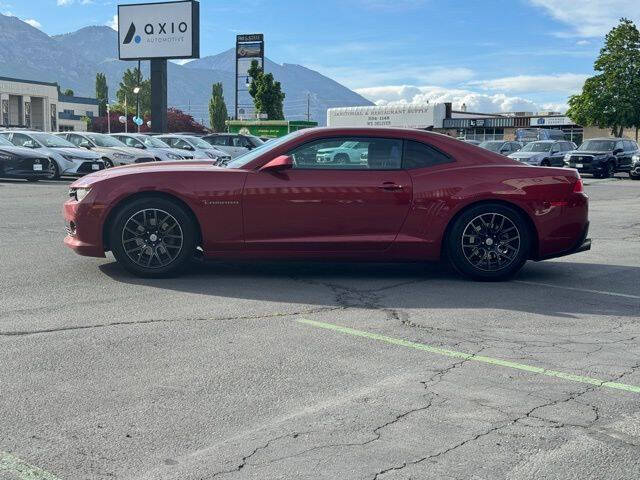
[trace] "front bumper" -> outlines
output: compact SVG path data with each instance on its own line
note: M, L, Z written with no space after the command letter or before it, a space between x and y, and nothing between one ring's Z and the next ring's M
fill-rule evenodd
M105 257L104 248L102 240L102 218L104 210L100 205L91 204L87 204L73 200L69 200L63 206L63 213L66 224L66 236L63 243L80 255L84 256L99 257Z
M61 175L76 176L81 176L101 170L105 169L105 163L101 160L86 160L82 161L78 160L72 160L70 165L65 169L60 172Z

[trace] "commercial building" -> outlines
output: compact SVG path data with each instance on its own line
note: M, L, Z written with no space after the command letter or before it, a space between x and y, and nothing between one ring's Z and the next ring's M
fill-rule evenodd
M528 129L549 129L562 130L566 139L579 144L585 139L610 135L609 130L576 125L568 116L555 112L542 112L538 114L531 112L518 112L494 114L476 113L463 110L453 110L450 103L397 106L379 106L332 108L327 111L327 125L333 127L360 127L373 126L415 128L431 130L458 138L477 140L515 140L519 130Z
M4 77L0 77L0 128L26 128L45 131L64 131L69 130L86 131L85 117L98 116L98 107L99 103L97 99L62 95L56 83L45 82Z

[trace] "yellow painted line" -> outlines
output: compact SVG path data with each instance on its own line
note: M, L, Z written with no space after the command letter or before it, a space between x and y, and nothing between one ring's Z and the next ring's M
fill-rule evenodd
M544 283L526 281L518 280L514 280L514 283L517 283L535 286L541 286L556 289L561 289L586 293L590 293L603 295L614 296L623 298L640 299L640 295L625 294L616 292L588 289L566 286L556 285Z
M38 467L33 466L29 464L12 454L0 451L0 473L5 472L11 474L19 480L62 480L54 475Z
M346 334L419 350L435 354L509 368L586 384L636 393L640 393L640 386L636 386L617 382L612 382L584 376L523 364L501 359L471 354L442 348L396 338L374 333L350 328L334 324L304 319L296 319L298 323Z

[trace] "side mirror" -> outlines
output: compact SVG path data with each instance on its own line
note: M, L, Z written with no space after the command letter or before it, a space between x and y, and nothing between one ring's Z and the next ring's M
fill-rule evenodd
M195 148L193 147L194 146L188 145L184 147L186 151L187 150L190 151L195 151Z
M85 148L87 149L91 149L92 147L90 142L85 140L84 139L81 143L80 141L79 147Z
M617 154L623 153L624 150L620 148L616 148L618 149L614 149L613 152L614 155L619 155Z
M293 168L294 162L292 157L287 155L282 155L277 157L270 161L259 169L260 171L275 172L281 171Z
M27 140L29 141L24 142L23 147L33 149L39 148L39 146L36 142L32 140Z

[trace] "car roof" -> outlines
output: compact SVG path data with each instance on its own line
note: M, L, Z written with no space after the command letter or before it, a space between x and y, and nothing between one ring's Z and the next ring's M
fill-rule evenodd
M595 138L585 139L585 141L592 140L605 140L614 141L629 140L634 141L631 139L615 137L599 137Z

